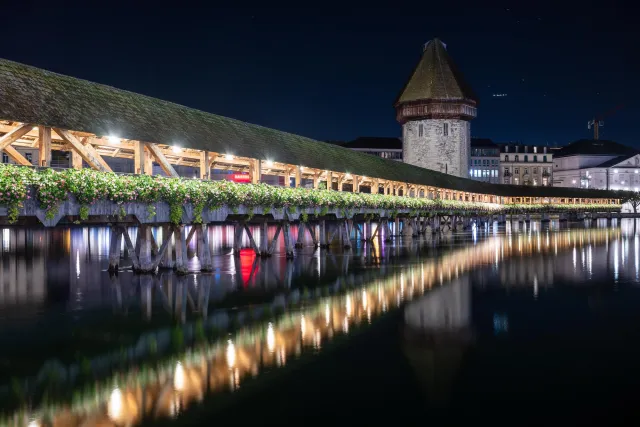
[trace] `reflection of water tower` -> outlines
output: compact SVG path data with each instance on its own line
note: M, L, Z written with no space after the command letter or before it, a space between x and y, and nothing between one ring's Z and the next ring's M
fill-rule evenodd
M458 371L465 351L472 340L471 325L471 288L468 277L463 277L430 292L405 308L405 353L426 391L430 404L439 405L447 403L455 377Z

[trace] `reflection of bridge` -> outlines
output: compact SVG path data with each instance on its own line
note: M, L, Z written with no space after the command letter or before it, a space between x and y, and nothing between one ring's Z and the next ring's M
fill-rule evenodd
M284 365L308 349L323 347L337 334L348 332L361 322L366 322L389 309L431 290L419 304L408 306L406 317L413 325L420 325L421 331L411 342L418 345L418 355L425 353L425 342L433 360L443 360L434 349L447 349L444 360L455 361L470 338L466 324L469 317L469 283L465 275L479 267L489 267L538 250L538 240L525 235L514 234L505 237L493 238L427 259L400 270L392 270L381 276L378 269L367 269L353 277L360 280L344 279L344 283L333 288L334 297L321 298L317 291L307 296L285 290L274 296L271 308L284 307L286 314L277 321L242 327L230 342L220 342L181 356L177 365L175 359L143 374L134 370L119 376L114 390L112 380L97 385L97 394L87 393L61 413L56 408L28 414L43 421L64 421L74 425L110 422L109 417L124 422L179 411L202 398L205 394L237 387L239 383L273 365ZM540 243L540 250L561 252L576 245L598 245L621 236L619 230L590 229L549 232ZM249 320L262 318L265 312L259 308L252 313L245 311L234 315L226 313L209 313L203 331L206 336L233 321L246 325ZM130 354L138 354L142 363L152 340L159 351L167 347L166 333L151 333L149 342L142 338ZM194 308L204 308L206 289L212 290L213 286L202 284L192 296ZM173 309L190 304L186 298L173 300ZM310 303L303 309L295 312L296 302L306 298ZM185 325L185 338L195 336L193 325ZM349 291L348 283L366 287ZM141 283L141 288L146 289L160 284ZM450 287L437 287L451 282Z

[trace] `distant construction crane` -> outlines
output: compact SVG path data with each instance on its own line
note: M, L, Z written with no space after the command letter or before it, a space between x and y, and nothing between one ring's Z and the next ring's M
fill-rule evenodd
M623 107L623 105L618 105L618 106L604 114L600 115L599 117L595 117L590 121L588 123L588 129L594 128L594 139L597 140L599 139L599 128L604 126L604 118L608 117Z

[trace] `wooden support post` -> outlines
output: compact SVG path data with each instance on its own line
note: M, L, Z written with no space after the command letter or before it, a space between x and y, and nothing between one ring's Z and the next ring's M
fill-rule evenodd
M257 159L252 159L250 160L249 161L249 171L250 179L252 184L257 184L261 182L261 160Z
M282 230L282 224L278 224L274 237L270 244L268 251L268 256L271 256L275 250L275 248L277 244L280 233Z
M39 133L39 137L38 141L39 147L39 157L38 166L43 167L50 167L52 155L51 146L51 127L40 126L38 127Z
M369 219L367 219L364 225L365 229L365 234L364 239L365 241L370 242L372 241L372 227L371 220Z
M382 218L379 218L381 219L377 222L376 227L371 236L371 242L376 236L380 237L381 236L380 229L381 225L383 222Z
M210 173L211 165L213 160L211 152L207 151L200 151L200 163L199 167L200 173L200 179L206 180L210 178Z
M98 153L96 149L89 143L85 144L79 141L74 135L67 131L55 127L55 132L80 155L85 162L92 168L102 172L112 172L110 167Z
M151 238L152 240L151 231L152 231L150 226L145 224L141 224L138 230L138 233L136 245L139 246L139 255L138 253L139 266L136 272L139 273L151 273L153 270L153 265L151 253ZM138 241L140 244L138 245Z
M145 174L146 168L146 158L148 154L144 147L144 143L140 141L134 141L134 174Z
M158 249L156 244L156 253L152 259L152 270L154 271L158 268L160 264L164 259L169 248L171 242L172 232L171 230L167 236L163 231L163 242L160 248ZM155 239L151 241L155 243Z
M180 275L188 274L188 260L186 238L186 229L184 225L174 226L175 250L176 259L175 260L175 265L176 273Z
M197 227L197 245L198 257L200 261L200 270L203 272L213 271L213 264L209 245L208 226L205 224L198 224L193 227Z
M260 251L253 237L252 233L250 229L246 223L244 223L244 229L249 239L250 243L251 246L257 256L261 255L260 254Z
M108 272L116 272L119 268L119 264L121 253L122 231L120 226L116 225L111 225L111 232L109 254L109 263Z
M159 265L162 268L173 269L175 264L173 259L174 239L174 228L169 225L163 225L163 246L165 241L167 244L167 248L164 253L161 261ZM175 233L176 235L175 240L179 240L179 234Z
M294 258L294 254L291 240L290 231L290 225L289 221L284 221L283 224L284 234L285 246L286 258L288 259L292 259Z
M151 155L160 166L163 171L167 176L172 177L179 177L179 176L173 167L168 161L162 152L156 144L150 143L144 143L145 147Z
M319 238L320 248L328 248L329 244L328 245L327 239L326 220L321 218L320 223L320 232L319 230L320 235Z
M299 223L297 230L297 240L295 244L295 248L302 248L303 246L304 236L305 230L304 223L300 222Z
M196 232L197 228L195 225L192 225L187 236L185 241L185 245L188 247L189 246L192 239Z
M241 243L242 234L244 230L244 224L239 222L235 224L234 229L234 238L233 247L234 255L239 257L242 244Z
M301 187L301 183L302 177L300 165L295 168L295 187L297 188Z
M81 156L74 149L69 146L69 151L71 154L71 167L74 169L79 170L83 168L83 160Z
M314 246L314 248L317 248L319 246L318 241L316 237L314 228L313 227L310 223L306 222L305 225L311 236Z
M391 224L388 218L385 218L385 229L387 233L385 240L387 242L391 242L393 239L393 233L392 229Z
M333 175L331 171L327 171L326 176L327 174L327 190L332 190L333 188Z
M268 223L265 219L261 224L260 235L260 245L259 252L262 257L269 257L269 248L268 227Z
M124 237L126 246L129 252L129 256L131 257L132 261L132 266L134 271L139 269L139 265L138 256L127 229L124 227L122 227L122 236Z
M343 246L346 250L351 248L351 243L348 220L344 220L341 226L343 228L342 241Z
M352 192L357 193L359 192L359 180L358 176L354 175L352 177Z

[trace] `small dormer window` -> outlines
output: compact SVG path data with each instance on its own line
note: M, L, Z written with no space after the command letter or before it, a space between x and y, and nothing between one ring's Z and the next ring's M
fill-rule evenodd
M533 148L533 152L536 153L537 153L537 148L535 145Z
M418 136L421 137L423 137L423 124L419 124L418 132Z
M448 123L444 123L443 126L443 134L444 136L448 136Z

